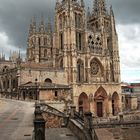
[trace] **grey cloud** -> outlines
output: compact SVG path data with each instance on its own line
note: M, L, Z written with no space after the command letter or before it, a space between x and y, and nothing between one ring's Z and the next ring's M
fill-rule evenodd
M108 0L108 3L113 5L114 12L116 17L117 17L117 22L121 24L139 23L140 23L140 17L139 19L140 10L139 5L140 7L140 0Z
M0 0L1 5L0 6L0 32L6 32L6 33L9 37L12 44L13 45L26 48L26 43L28 31L29 24L31 19L34 15L39 19L40 18L42 13L44 14L44 17L46 21L51 18L52 18L54 8L55 0L41 0L37 1L33 0L28 1L28 0L21 1L17 0L10 0L12 1L4 0Z
M43 13L46 19L47 22L48 18L49 18L53 19L55 2L56 0L8 0L0 0L0 32L6 32L10 40L12 45L21 47L26 48L26 43L28 32L29 23L31 18L35 15L38 17L41 17L41 13ZM111 3L113 6L113 7L116 19L117 19L117 23L122 24L130 24L136 22L140 22L140 19L138 19L140 11L139 4L140 6L140 0L114 0L107 0L108 8ZM90 6L92 10L93 0L85 0L86 6Z

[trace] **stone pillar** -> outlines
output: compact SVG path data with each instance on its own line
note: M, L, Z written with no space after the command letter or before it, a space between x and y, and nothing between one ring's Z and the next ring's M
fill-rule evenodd
M34 122L34 126L35 140L45 140L45 121L42 115L42 113L40 109L40 105L36 104L35 109L35 113L34 111L35 117Z
M86 129L92 129L92 123L93 125L92 118L92 113L90 112L85 112L84 115L84 125Z
M123 113L121 113L123 112L119 113L119 121L120 123L124 122Z
M90 112L85 112L84 115L84 124L85 130L87 134L87 140L94 140L94 133L93 128L92 124L93 126L92 113Z
M76 111L76 106L71 106L71 110L70 117L73 118L74 118L74 115Z

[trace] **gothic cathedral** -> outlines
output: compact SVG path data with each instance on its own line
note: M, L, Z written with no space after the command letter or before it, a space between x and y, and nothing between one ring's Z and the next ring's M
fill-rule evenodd
M20 73L20 84L17 85L28 83L29 81L33 81L37 78L39 83L47 82L56 84L54 94L55 98L57 95L56 88L59 84L59 89L71 87L70 91L72 103L76 106L76 109L80 112L91 111L95 116L102 117L116 115L122 110L121 103L120 69L119 51L118 44L118 38L116 30L114 14L111 6L109 11L107 10L105 0L94 0L92 13L88 8L87 13L86 10L84 0L57 0L55 8L55 15L54 30L51 26L50 21L47 26L45 25L43 15L39 27L37 27L35 19L32 20L30 25L28 38L28 42L26 63L21 64L21 69L18 69L18 73ZM50 88L48 88L45 94L45 90L40 97L48 99L48 96L46 97ZM46 87L42 87L43 91ZM62 89L61 93L64 91Z

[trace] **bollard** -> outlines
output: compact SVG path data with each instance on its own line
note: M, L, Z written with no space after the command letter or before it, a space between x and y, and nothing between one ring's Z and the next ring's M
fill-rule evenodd
M37 104L35 110L34 115L35 113L34 125L35 139L36 140L45 140L45 121L42 115L42 113L40 109L40 106L38 105Z

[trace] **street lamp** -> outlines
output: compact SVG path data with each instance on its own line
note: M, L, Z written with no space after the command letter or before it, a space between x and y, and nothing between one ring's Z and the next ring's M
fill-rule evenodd
M38 79L36 77L35 82L35 91L36 89L35 94L35 99L38 100L38 87L37 83Z

